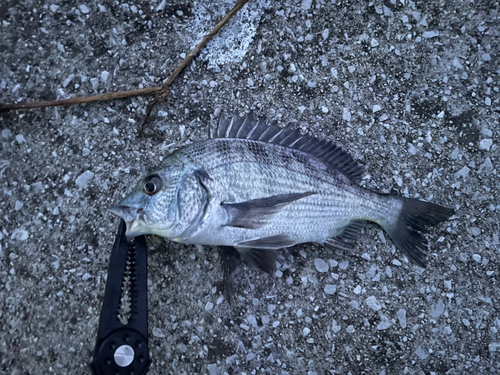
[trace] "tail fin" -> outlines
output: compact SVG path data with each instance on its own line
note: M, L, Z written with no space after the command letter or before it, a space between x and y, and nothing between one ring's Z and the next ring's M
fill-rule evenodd
M403 198L403 206L400 212L396 223L392 225L388 225L384 228L389 234L395 243L397 247L401 249L409 259L421 267L426 267L427 259L425 252L427 249L428 243L425 237L426 227L435 225L446 220L454 214L454 210L449 208L415 199Z

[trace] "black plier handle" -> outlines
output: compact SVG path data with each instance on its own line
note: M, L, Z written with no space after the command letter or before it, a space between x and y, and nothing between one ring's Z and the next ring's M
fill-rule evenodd
M145 375L151 362L149 357L148 338L147 283L147 250L144 236L135 237L133 242L128 242L125 233L125 222L121 220L111 254L103 306L101 312L97 338L91 366L94 375Z

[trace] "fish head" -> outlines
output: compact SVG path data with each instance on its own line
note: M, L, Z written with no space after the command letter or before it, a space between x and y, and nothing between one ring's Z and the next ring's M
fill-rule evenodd
M126 226L126 237L133 237L146 234L153 234L168 238L177 236L179 231L178 226L179 219L177 209L176 198L178 186L180 178L180 172L174 165L151 173L140 180L130 194L118 203L110 207L108 210L124 219Z

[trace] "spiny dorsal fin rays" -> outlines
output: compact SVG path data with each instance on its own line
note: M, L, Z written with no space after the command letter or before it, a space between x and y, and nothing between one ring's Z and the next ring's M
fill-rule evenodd
M356 162L350 154L343 150L337 145L327 140L320 140L308 135L302 135L298 129L294 129L289 125L281 129L277 124L277 120L267 125L265 117L260 117L257 121L252 110L247 116L241 117L236 112L230 121L226 119L221 115L216 129L209 132L211 138L233 138L253 140L274 144L298 150L302 152L307 153L321 160L326 164L337 170L353 181L359 181L365 172Z

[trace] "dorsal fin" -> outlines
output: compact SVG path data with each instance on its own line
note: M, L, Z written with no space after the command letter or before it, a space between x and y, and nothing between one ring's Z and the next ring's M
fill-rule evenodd
M282 128L278 126L276 121L267 125L265 117L256 118L251 110L247 116L241 117L235 112L231 120L227 120L222 114L216 128L209 128L209 134L210 138L234 138L254 140L275 144L294 149L307 153L321 160L326 164L337 170L353 181L359 181L364 173L363 168L359 166L350 154L343 150L337 145L327 140L320 140L308 135L302 135L299 130L289 126Z

